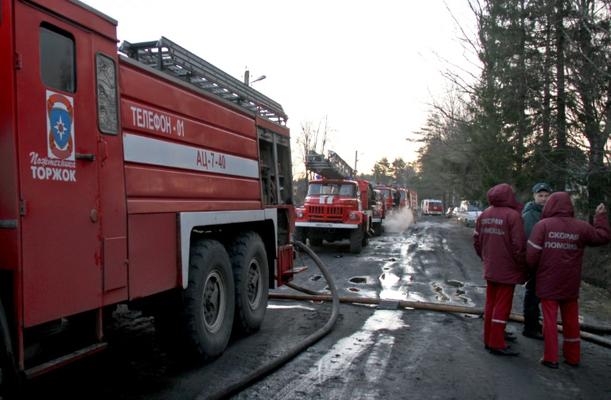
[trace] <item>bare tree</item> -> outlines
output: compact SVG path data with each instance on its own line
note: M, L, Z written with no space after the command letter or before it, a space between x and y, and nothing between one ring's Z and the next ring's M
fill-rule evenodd
M301 124L301 130L296 140L299 150L300 161L299 163L305 172L305 163L308 153L313 150L323 155L331 138L333 130L329 126L328 121L328 117L324 116L319 122L306 121Z

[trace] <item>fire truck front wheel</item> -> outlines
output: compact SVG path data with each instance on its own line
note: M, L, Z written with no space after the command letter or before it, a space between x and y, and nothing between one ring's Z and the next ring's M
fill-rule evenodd
M184 292L184 311L186 331L190 343L199 357L205 359L219 356L227 346L231 333L234 316L234 283L230 259L223 245L215 240L201 240L192 246L190 256L189 283Z
M232 264L235 287L235 306L234 327L241 333L250 333L258 330L262 324L267 306L269 285L269 270L265 247L259 235L253 232L247 232L237 237L230 247L230 256Z

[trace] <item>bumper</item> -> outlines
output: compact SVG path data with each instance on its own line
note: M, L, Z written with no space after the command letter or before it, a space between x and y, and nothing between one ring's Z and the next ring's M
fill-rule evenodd
M346 229L356 229L360 226L357 224L350 224L336 223L314 222L304 222L296 221L295 224L296 227L319 228L323 228Z

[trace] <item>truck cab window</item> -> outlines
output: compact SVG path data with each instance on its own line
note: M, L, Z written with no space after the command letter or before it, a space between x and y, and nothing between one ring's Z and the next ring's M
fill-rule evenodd
M116 135L118 132L118 117L116 67L114 60L107 56L98 53L96 56L97 104L98 108L98 125L101 132Z
M40 64L42 80L45 85L51 88L67 92L75 92L76 87L75 58L75 47L74 40L70 35L48 25L42 25L40 28Z

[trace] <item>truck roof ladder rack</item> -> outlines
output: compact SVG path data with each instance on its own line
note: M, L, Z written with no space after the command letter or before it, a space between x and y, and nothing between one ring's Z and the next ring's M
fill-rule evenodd
M162 71L191 84L222 99L267 119L280 125L285 125L288 118L280 104L259 92L218 68L166 38L162 37L157 41L134 43L125 41L121 44L119 51L136 60L152 68Z
M354 170L336 153L330 150L328 151L328 155L326 158L322 155L312 150L310 150L307 155L306 160L306 169L326 178L331 179L348 179L354 177Z

